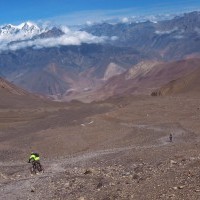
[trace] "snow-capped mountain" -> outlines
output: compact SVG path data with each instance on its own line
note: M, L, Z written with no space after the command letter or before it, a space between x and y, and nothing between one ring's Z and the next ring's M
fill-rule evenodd
M24 23L22 23L19 27L21 30L22 31L26 33L31 33L32 34L36 33L40 33L42 30L35 24L28 22Z
M79 45L83 43L101 43L106 39L103 37L97 37L90 34L85 31L76 30L72 30L65 26L54 26L40 27L37 25L33 23L29 22L26 22L16 26L9 24L4 26L0 26L0 52L5 51L14 51L20 49L31 47L32 48L41 48L56 47L68 45Z
M32 35L39 34L44 31L35 24L31 22L27 22L23 23L17 26L10 24L4 26L0 26L0 35L3 36L7 36L15 34L24 34L24 36L28 35Z
M28 39L32 39L34 36L39 35L45 32L46 30L37 26L35 23L29 22L24 22L19 25L15 25L9 24L8 25L0 26L0 46L3 47L5 47L12 42L23 41ZM0 48L2 49L4 48Z
M8 47L10 43L14 42L15 43L17 42L30 40L32 41L37 39L54 38L60 37L64 35L65 34L69 39L69 33L73 38L69 40L71 40L78 35L82 38L78 40L82 40L84 34L84 38L86 34L82 31L87 31L87 29L84 30L85 25L73 27L70 27L70 30L67 28L63 26L58 27L50 26L38 26L36 23L29 21L17 25L15 25L9 24L0 26L0 51L2 50L13 49L9 47ZM159 15L155 16L134 16L128 17L109 20L105 21L104 23L118 24L119 23L139 23L144 21L148 21L156 22L160 20L168 19L172 17L171 15ZM89 26L89 27L93 25L96 25L92 23ZM79 30L82 30L81 34ZM31 46L35 46L33 45L28 45ZM85 39L84 42L86 42ZM88 26L87 24L86 27Z
M24 22L24 23L14 26L16 25L9 24L4 26L0 26L0 35L3 36L17 34L22 33L26 35L33 35L38 34L44 31L40 28L34 23L30 22Z

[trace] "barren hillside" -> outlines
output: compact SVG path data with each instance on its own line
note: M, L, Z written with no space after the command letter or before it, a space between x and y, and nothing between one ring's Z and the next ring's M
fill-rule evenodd
M153 92L152 95L169 95L182 94L184 93L188 95L195 96L199 96L200 94L200 66L199 69L198 69L191 73L185 76L178 79L172 81L165 85L159 89Z
M96 199L100 200L111 199L125 200L138 199L179 199L195 200L199 198L199 143L199 128L199 108L200 102L198 98L162 97L136 96L138 97L127 96L108 100L103 102L88 104L84 104L77 102L39 105L23 109L0 109L1 114L0 123L1 130L0 135L0 156L1 160L0 167L0 180L1 198L10 200L23 199L64 199L75 200ZM26 162L31 151L38 151L41 155L41 161L45 169L45 173L32 176L30 175L29 166ZM169 143L169 133L173 134L173 142Z
M190 58L192 59L187 59L174 62L165 63L161 63L156 61L144 61L134 66L125 72L119 75L113 77L107 80L105 84L100 88L96 90L92 91L85 92L85 94L78 94L69 96L64 98L67 100L75 98L83 101L90 102L93 100L99 100L114 96L120 96L133 94L135 95L142 94L149 95L156 89L168 83L173 80L175 80L193 72L194 71L200 68L200 58Z

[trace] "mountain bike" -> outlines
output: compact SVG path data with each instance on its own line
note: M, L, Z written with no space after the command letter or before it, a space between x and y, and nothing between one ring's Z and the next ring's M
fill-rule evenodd
M42 165L41 166L40 162L34 161L30 163L32 164L32 165L30 169L31 173L32 174L36 174L38 172L43 172L44 174L44 169Z

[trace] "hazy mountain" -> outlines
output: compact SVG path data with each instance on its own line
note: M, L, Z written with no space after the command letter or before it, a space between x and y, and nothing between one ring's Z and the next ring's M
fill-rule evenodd
M88 44L84 44L80 46L68 46L57 48L45 48L36 50L29 48L16 51L2 53L0 56L0 69L2 74L9 80L31 91L53 95L59 95L70 89L76 89L75 85L79 84L82 88L93 87L94 85L91 86L91 81L97 79L103 79L106 70L110 63L114 63L119 66L124 70L135 64L141 60L145 59L149 56L144 55L130 47L115 47L108 45ZM54 66L55 70L50 70L50 66ZM90 85L80 83L81 81L89 84ZM87 75L82 75L88 71ZM111 75L117 74L115 73Z
M125 23L110 24L108 23L96 24L92 26L89 26L83 30L85 30L90 33L97 36L107 36L111 37L115 36L117 40L110 41L113 45L130 46L137 49L143 52L153 52L165 60L173 60L182 59L186 55L191 54L195 52L200 52L200 12L193 12L191 13L187 13L182 16L178 16L173 19L155 22L149 21L138 23L131 22Z
M138 88L138 83L134 77L134 87L131 85L133 78L127 82L127 77L133 75L135 76L140 73L148 73L148 79L155 87L161 83L168 83L163 81L159 82L154 80L155 75L147 71L156 63L169 62L175 61L187 58L198 57L200 52L200 12L192 12L168 20L160 21L130 22L125 20L123 23L104 23L91 25L81 30L71 30L66 27L40 27L33 23L28 22L17 26L7 25L0 27L0 74L10 81L30 91L42 94L49 95L65 99L73 99L82 94L87 96L89 92L99 91L103 84L107 89L112 88L110 94L115 94L115 90L123 93L123 89L127 91L131 88ZM160 80L170 81L168 75L164 73L167 77L161 76ZM149 86L147 80L145 86L143 81L142 88ZM172 72L177 73L173 68L169 68ZM167 70L167 64L164 65ZM102 93L105 90L101 89ZM144 64L149 62L151 64Z
M134 66L128 70L124 73L114 77L110 78L96 93L101 99L105 99L111 96L120 96L132 94L151 94L155 89L167 84L171 81L175 80L193 72L195 73L195 70L200 69L200 59L189 59L185 60L167 63L159 63L155 61L150 61L142 62ZM95 100L95 95L93 97Z

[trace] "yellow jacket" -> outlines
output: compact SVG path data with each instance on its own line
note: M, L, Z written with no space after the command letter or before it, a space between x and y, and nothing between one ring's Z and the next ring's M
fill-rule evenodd
M29 157L29 162L30 160L39 161L40 159L40 157L35 155L36 154L31 154L30 159Z

